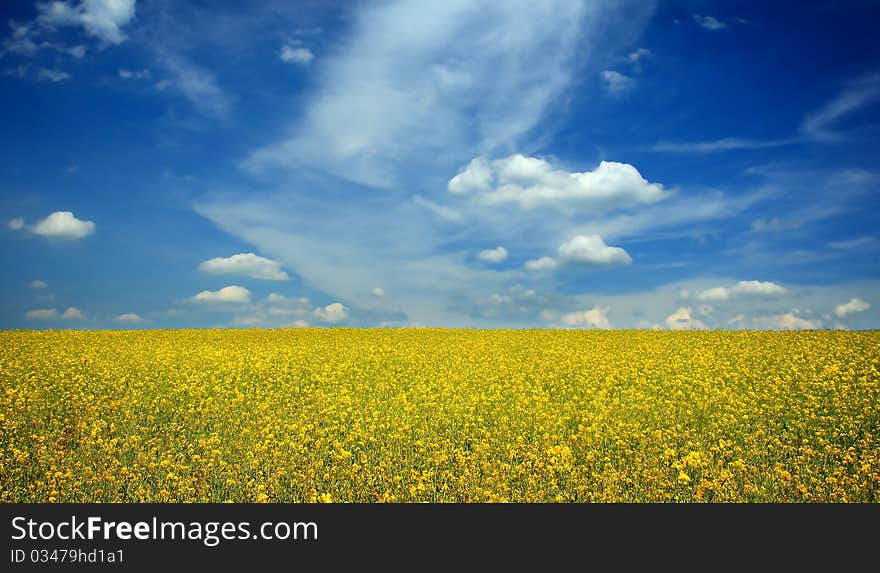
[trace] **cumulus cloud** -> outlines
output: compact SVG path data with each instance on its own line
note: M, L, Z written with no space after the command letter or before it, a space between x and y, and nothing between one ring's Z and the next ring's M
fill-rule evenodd
M210 274L219 275L238 275L256 279L280 281L288 280L289 276L283 269L279 262L250 253L240 253L225 258L221 257L213 258L202 262L198 267L200 271Z
M447 186L450 193L457 194L463 194L467 193L489 191L494 177L493 169L488 160L482 157L476 157L462 170L450 180Z
M29 283L29 287L32 289L44 289L48 287L48 283L45 282L41 280L35 280Z
M115 320L121 323L132 324L136 324L144 322L144 319L136 313L124 313L126 314L121 314L116 317Z
M314 311L314 315L323 321L330 323L336 323L348 318L348 309L340 303L336 302L323 307L316 308Z
M70 26L83 28L86 33L108 44L120 44L127 38L122 30L135 16L135 0L82 0L75 4L68 0L37 3L38 14L37 22L49 28Z
M384 297L386 293L385 293L384 289L383 289L379 287L374 287L371 292L374 296L379 297Z
M314 56L310 49L302 47L293 46L289 44L285 44L280 51L280 59L287 63L308 64L313 60Z
M810 330L822 328L822 322L819 320L812 320L800 317L793 312L788 313L754 318L753 322L761 328L775 330Z
M602 161L594 171L580 172L570 172L553 167L549 162L543 159L517 154L506 158L489 161L484 158L475 158L458 174L449 181L448 188L451 193L473 195L479 201L486 204L512 203L526 209L541 207L572 208L603 210L655 203L665 198L667 194L660 183L648 183L634 166L623 163Z
M82 320L85 318L83 312L74 307L69 307L64 312L59 315L58 311L54 308L38 309L32 310L25 313L25 318L29 320L50 320L59 318L67 320Z
M773 282L765 281L750 280L748 281L741 281L731 287L714 287L699 292L694 295L697 300L706 301L724 301L737 298L754 297L771 297L780 296L788 293L787 289Z
M270 293L266 298L253 304L238 305L237 312L232 321L233 326L260 327L291 327L291 321L303 319L313 314L313 309L308 298L287 296L276 293Z
M65 311L61 316L62 319L73 320L82 320L85 318L82 312L78 309L74 307L68 307Z
M488 263L499 263L504 261L508 255L508 251L502 246L497 246L496 248L483 250L476 255L478 259Z
M551 257L544 256L538 259L527 261L524 265L524 270L535 271L542 271L553 270L558 267L558 262Z
M632 263L631 257L624 249L617 247L610 247L605 244L601 236L597 235L578 235L559 247L558 252L561 260L569 263L599 266L628 265Z
M835 313L838 317L843 318L849 315L866 311L870 308L870 304L857 297L855 297L846 303L837 305L835 309Z
M617 96L625 94L631 91L635 86L635 80L621 73L614 70L603 70L600 75L609 94Z
M217 291L204 290L194 296L191 301L197 303L225 303L246 304L250 302L250 291L246 288L235 285L231 285L222 288Z
M298 306L308 305L310 300L306 297L289 297L275 293L270 293L266 298L266 302L267 302L273 305Z
M95 223L91 221L78 220L71 211L55 211L29 229L35 234L49 238L76 240L81 239L95 232Z
M52 308L47 309L36 309L29 311L25 313L25 318L29 320L48 320L53 319L58 317L57 309Z
M11 230L16 231L23 229L24 225L24 221L22 217L17 217L12 219L8 223L8 225Z
M576 311L562 315L561 319L562 323L568 326L579 327L585 327L603 329L610 329L610 323L607 315L608 309L603 307L595 306L591 309L586 311Z
M702 16L694 13L693 18L696 23L703 28L714 31L720 30L726 28L727 24L711 16Z
M693 311L691 307L681 307L672 314L665 318L665 322L668 328L674 330L698 330L707 329L706 324L693 316Z

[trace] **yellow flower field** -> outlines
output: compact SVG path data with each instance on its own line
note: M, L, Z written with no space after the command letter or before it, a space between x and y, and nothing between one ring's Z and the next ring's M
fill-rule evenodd
M880 502L880 332L700 332L390 329L296 329L292 330L22 331L0 333L0 501L7 502L710 502Z

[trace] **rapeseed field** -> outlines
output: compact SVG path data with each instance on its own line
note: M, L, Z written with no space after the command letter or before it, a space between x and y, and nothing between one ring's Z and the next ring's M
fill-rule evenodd
M728 332L388 329L333 329L273 330L21 331L0 333L0 502L880 502L880 332Z

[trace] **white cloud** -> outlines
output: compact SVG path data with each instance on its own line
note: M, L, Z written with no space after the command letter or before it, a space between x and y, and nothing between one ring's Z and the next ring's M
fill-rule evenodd
M581 35L596 32L623 9L611 2L592 5L569 1L495 3L455 0L427 4L415 0L370 4L357 11L346 48L327 58L318 88L287 137L252 154L246 166L256 170L271 168L298 170L304 163L366 185L389 188L401 182L402 166L415 173L441 162L458 161L462 151L475 148L482 153L508 148L537 124L545 110L572 81L574 70L572 63ZM617 32L617 40L625 35L624 28L648 15L649 8L630 10L630 18Z
M313 60L314 56L310 49L301 47L295 47L285 43L280 52L280 59L287 63L308 64Z
M21 230L24 226L24 221L22 217L18 217L11 219L8 223L9 229L16 231Z
M843 318L851 314L859 313L869 309L871 305L858 297L854 297L847 303L837 305L835 309L835 313L838 317Z
M453 223L459 223L463 220L463 216L461 212L455 209L446 206L440 205L419 195L416 195L412 198L414 203L427 209L436 215L441 219Z
M303 319L313 314L313 309L307 297L294 297L286 296L276 293L270 293L266 298L253 304L243 304L236 307L237 312L231 324L235 326L260 327L289 327L293 319Z
M85 318L82 312L78 309L74 307L68 307L65 311L61 316L62 319L73 320L82 320Z
M747 318L745 315L741 313L729 318L724 323L735 329L745 329L745 326Z
M123 79L148 79L152 77L152 72L148 69L134 70L118 69L118 76Z
M25 318L29 320L48 320L57 318L58 316L57 310L53 308L49 309L37 309L29 311L25 313Z
M82 0L76 4L66 0L36 4L39 12L38 22L47 27L81 26L87 34L95 37L108 44L119 44L127 38L121 29L129 23L135 16L135 0Z
M448 182L447 188L451 193L458 194L489 191L494 177L492 168L487 159L480 157L476 157L470 161L470 163Z
M511 252L553 254L561 242L582 231L557 218L515 213L517 202L488 206L472 193L437 193L459 169L475 158L503 158L520 149L527 155L559 125L553 120L565 91L580 74L592 75L602 69L592 55L597 52L622 53L618 48L631 45L653 8L647 3L593 2L589 3L512 1L503 3L456 0L432 3L406 1L358 4L352 9L347 38L320 60L321 68L305 98L290 107L283 135L251 153L243 163L267 185L204 195L195 207L200 214L295 272L309 288L352 306L397 316L375 320L450 326L475 324L472 316L455 309L456 300L478 300L507 287L519 270L488 269L473 263L473 245L503 244ZM449 220L412 197L417 192L427 201L448 203L465 223L450 230ZM394 296L378 300L368 288L379 283ZM346 185L351 181L395 192L379 193ZM560 207L572 211L584 206L575 200ZM526 237L537 238L547 244L526 244ZM356 321L363 315L352 309Z
M71 211L55 211L29 229L35 234L50 238L78 240L95 233L95 223L91 221L85 221L77 219Z
M309 327L309 323L307 321L303 320L297 320L292 322L289 326L293 328L305 328Z
M348 317L348 309L340 303L336 302L337 303L332 303L322 308L316 308L314 311L314 315L325 322L332 323L340 322Z
M132 324L136 324L144 322L144 319L136 313L127 313L116 316L115 320L122 323Z
M266 298L266 302L276 305L299 306L308 305L310 300L306 297L289 297L274 293L270 293Z
M750 280L748 281L741 281L734 287L735 293L750 296L775 296L787 294L787 289L773 282L765 281Z
M64 71L42 68L37 71L36 78L39 81L45 81L55 83L70 79L70 74Z
M231 100L219 85L215 76L211 71L195 64L187 59L177 54L162 52L159 55L159 62L172 77L161 81L157 83L157 88L161 90L172 88L180 93L190 101L196 109L208 116L224 117L232 105Z
M773 297L787 294L787 289L773 282L751 280L749 281L741 281L731 287L715 287L704 290L695 294L695 299L703 301L723 301L736 298L751 297Z
M34 289L44 289L48 287L48 283L45 282L41 280L35 280L29 283L29 288Z
M600 75L605 84L606 90L612 95L622 95L634 89L635 85L635 80L621 73L614 70L603 70Z
M222 288L217 291L204 290L194 296L191 301L197 303L226 303L245 304L250 302L250 291L246 288L235 285L231 285Z
M482 158L473 159L469 165L449 182L449 190L459 194L474 194L481 203L490 204L513 203L527 209L546 206L558 208L576 207L583 209L603 210L654 203L666 198L667 194L660 184L647 182L634 166L623 163L602 161L594 171L582 172L571 172L554 168L550 163L543 159L517 154L489 162Z
M560 246L558 251L561 260L571 263L600 266L623 265L628 265L632 263L631 257L624 249L617 247L610 247L605 244L601 236L597 235L578 235Z
M558 267L558 263L555 259L545 256L538 259L527 261L524 265L524 270L535 271L542 271L553 270Z
M632 64L638 64L641 60L649 57L652 55L651 51L645 48L639 48L632 52L627 55L627 61Z
M681 307L672 314L665 318L665 322L668 327L673 330L696 330L707 329L706 324L693 316L693 312L691 307Z
M840 135L833 130L834 125L846 116L859 109L863 108L880 100L880 73L872 73L857 79L846 86L843 91L819 110L806 116L801 125L801 132L810 138L820 141L832 141L840 138Z
M790 138L767 140L761 140L730 137L712 141L690 142L662 142L652 145L649 149L656 152L681 153L691 153L706 154L724 151L765 149L786 146L801 142L802 138Z
M383 289L379 287L374 287L371 292L374 296L379 297L384 297L386 293L385 293L384 289Z
M850 250L875 249L880 246L880 242L875 237L869 236L863 236L854 239L830 242L828 246L833 249L842 250Z
M822 327L822 322L819 320L812 320L803 318L798 316L793 312L788 313L754 318L753 322L761 328L775 330L803 330L818 329Z
M478 259L488 263L499 263L504 261L508 256L508 250L502 246L497 246L496 248L492 249L481 250L477 255Z
M607 315L608 309L603 307L595 306L590 310L586 311L576 311L562 315L561 320L565 325L579 327L586 327L602 329L610 329L610 323Z
M203 262L199 265L198 269L203 272L216 275L238 275L256 279L280 281L288 280L289 276L283 269L279 262L259 256L253 253L239 253L226 258L220 257L210 259Z
M702 16L698 14L694 14L693 17L695 22L700 26L706 29L714 31L720 30L726 28L727 24L711 16Z
M678 153L699 153L703 154L734 150L753 150L773 148L815 141L822 142L839 140L844 136L833 128L841 119L880 100L880 73L870 73L849 83L839 94L820 109L805 116L801 122L798 135L786 138L761 140L733 137L724 138L712 141L692 142L661 142L650 147L651 151Z

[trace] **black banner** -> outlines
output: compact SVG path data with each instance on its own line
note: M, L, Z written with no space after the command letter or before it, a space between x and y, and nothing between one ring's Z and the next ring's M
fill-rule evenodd
M671 565L687 569L699 566L776 564L788 568L797 562L815 566L823 560L836 569L871 557L876 541L875 526L880 513L877 505L806 505L498 504L423 505L413 504L7 504L1 506L5 570L156 570L163 567L212 567L265 570L319 567L323 569L354 565L468 568L508 566L546 568L575 563L588 570L613 563L615 567Z

